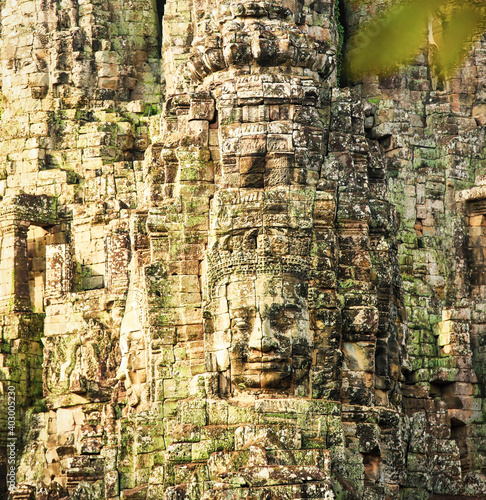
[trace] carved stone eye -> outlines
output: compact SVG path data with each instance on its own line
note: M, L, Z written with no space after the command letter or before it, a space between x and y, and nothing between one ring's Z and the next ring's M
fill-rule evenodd
M287 303L285 306L285 310L291 312L295 312L299 311L300 308L298 304L292 303Z
M248 322L245 318L236 318L234 322L234 327L239 330L241 331L245 331L249 330L250 326Z
M290 311L287 307L280 307L278 308L274 308L269 314L270 323L272 328L276 329L278 331L282 331L287 330L290 326L292 322L291 317L292 313Z

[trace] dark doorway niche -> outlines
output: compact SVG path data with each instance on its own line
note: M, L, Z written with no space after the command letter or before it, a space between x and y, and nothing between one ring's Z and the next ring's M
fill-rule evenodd
M486 280L486 199L477 199L467 203L467 255L473 292L483 299L485 298Z
M468 429L465 423L455 418L451 418L451 438L456 441L459 450L460 456L461 467L461 471L463 475L468 473L472 467L471 459L470 455L468 451L468 445L467 441L468 435Z
M335 19L337 24L338 36L338 48L336 56L337 78L339 88L345 88L348 84L348 80L345 69L345 53L349 36L348 29L347 14L344 0L336 0L335 7Z
M371 486L379 482L381 474L382 461L379 450L375 449L367 453L362 454L363 458L364 474L364 482L366 486Z
M163 24L162 24L164 13L165 8L166 0L156 0L156 6L158 22L158 39L159 57L162 53L163 30Z

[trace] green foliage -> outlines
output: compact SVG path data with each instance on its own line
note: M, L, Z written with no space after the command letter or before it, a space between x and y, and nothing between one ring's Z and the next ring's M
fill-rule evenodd
M467 53L472 44L475 35L481 32L484 28L484 24L486 20L486 12L468 1L462 5L457 6L454 11L449 22L445 24L442 35L442 42L439 48L437 62L438 66L447 72L458 65Z
M336 58L337 74L337 82L339 86L341 77L343 62L343 47L344 43L345 31L341 18L340 5L341 0L336 0L335 5L335 18L337 26L338 38L338 46Z
M477 36L484 30L486 23L486 8L480 0L405 0L396 2L381 16L363 24L350 42L350 47L346 56L346 72L353 77L368 74L386 75L396 70L399 65L410 63L427 44L434 48L435 56L433 61L440 73L447 75L460 63L468 52ZM363 0L365 4L373 0Z

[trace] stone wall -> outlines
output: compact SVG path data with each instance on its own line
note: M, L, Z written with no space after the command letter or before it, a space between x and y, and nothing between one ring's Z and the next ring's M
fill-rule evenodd
M95 0L0 1L2 82L0 153L0 387L0 495L14 499L198 500L259 499L383 499L486 498L485 356L486 314L485 61L486 41L478 40L463 66L447 80L436 74L429 46L408 66L389 78L366 77L362 82L339 82L338 25L335 0L270 2ZM358 26L385 6L378 1L369 7L351 6L339 16L351 42ZM16 426L9 435L7 394L16 388ZM16 487L7 493L7 473L14 435Z

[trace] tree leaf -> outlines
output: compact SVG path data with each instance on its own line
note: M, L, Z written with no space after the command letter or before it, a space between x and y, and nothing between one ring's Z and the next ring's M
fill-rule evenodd
M364 73L387 74L395 70L398 65L409 62L419 51L425 40L429 16L441 6L442 0L400 2L394 5L381 17L366 23L359 29L357 34L350 41L350 47L346 56L347 62L346 67L347 71L352 77L356 77Z
M352 77L358 77L363 74L371 74L386 75L396 70L399 65L410 62L419 51L426 40L426 25L432 26L432 15L437 20L436 13L445 19L442 32L435 33L429 32L429 43L439 42L435 62L439 70L445 75L449 74L464 58L471 47L474 40L486 27L486 8L484 0L412 0L408 2L404 0L393 3L383 16L364 24L350 42L346 58L345 70ZM360 4L372 6L376 0L345 0L349 4Z
M474 6L472 3L461 6L453 12L449 21L444 27L442 34L442 41L439 46L437 57L437 65L444 73L448 73L461 62L470 49L476 36L484 29L484 11L479 8Z

